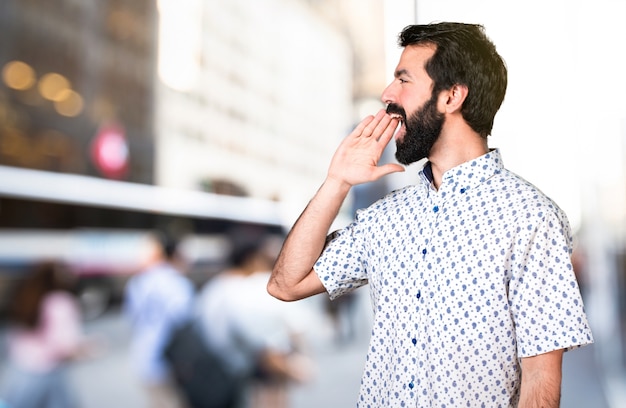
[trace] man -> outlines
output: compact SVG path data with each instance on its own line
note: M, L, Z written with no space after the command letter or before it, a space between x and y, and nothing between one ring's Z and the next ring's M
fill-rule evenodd
M327 291L333 299L369 282L375 317L357 406L364 407L517 407L559 407L562 354L567 350L593 341L570 260L572 239L567 218L558 206L529 183L503 167L499 151L487 148L495 115L504 98L507 81L506 66L480 25L456 23L407 26L399 36L399 44L404 48L392 82L381 95L387 109L364 119L340 145L332 160L325 181L293 227L284 244L268 284L269 293L287 302ZM395 133L398 161L406 165L427 157L418 183L393 192L357 214L354 223L325 237L351 187L405 169L395 162L378 166L381 153Z
M175 242L164 236L155 236L151 250L143 271L130 279L125 289L124 311L131 325L131 355L139 377L146 388L149 408L181 408L187 405L173 379L163 353L166 344L174 328L190 317L196 289L184 273L184 264Z

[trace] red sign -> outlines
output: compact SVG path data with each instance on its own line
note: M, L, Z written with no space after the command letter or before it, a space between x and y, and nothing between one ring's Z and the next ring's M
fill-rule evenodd
M126 174L128 170L129 156L129 150L123 127L117 124L106 124L99 129L91 145L91 153L92 159L97 168L105 177L115 179L122 179Z

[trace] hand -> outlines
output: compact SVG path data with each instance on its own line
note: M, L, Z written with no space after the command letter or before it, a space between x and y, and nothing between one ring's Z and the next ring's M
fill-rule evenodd
M390 173L405 171L401 165L392 163L378 166L378 162L385 148L393 136L399 119L393 118L382 109L374 116L369 116L362 120L357 126L341 143L331 161L328 173L328 178L352 186L363 183L374 181Z
M302 354L296 353L289 356L287 363L289 367L289 378L290 380L300 384L311 382L316 375L316 366L311 358Z

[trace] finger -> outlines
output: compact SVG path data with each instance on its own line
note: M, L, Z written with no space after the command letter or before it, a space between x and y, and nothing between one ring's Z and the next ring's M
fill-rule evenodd
M387 125L384 129L378 140L381 144L386 145L389 143L395 133L399 123L399 119L395 118L391 118L391 119Z
M362 136L369 137L376 134L376 131L381 122L385 120L385 117L390 117L386 113L384 109L381 109L373 118L373 120L369 122L363 130Z
M396 128L398 123L398 119L394 118L387 114L379 121L379 122L374 130L373 135L377 141L391 128L392 129ZM392 130L392 135L394 131Z
M399 164L395 163L388 163L377 167L375 172L375 176L377 179L389 174L396 172L404 172L405 168Z
M357 137L361 136L364 131L365 128L374 120L374 116L373 115L369 115L360 121L350 134L350 136Z

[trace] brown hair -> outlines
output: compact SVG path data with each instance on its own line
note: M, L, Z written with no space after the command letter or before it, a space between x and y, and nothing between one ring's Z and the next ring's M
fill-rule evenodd
M13 299L9 306L8 314L9 320L18 325L30 328L36 327L40 321L41 304L44 298L51 292L59 290L70 291L70 286L67 279L63 279L68 272L67 268L61 264L49 261L45 261L34 265L32 270L23 279L19 281L13 293Z

